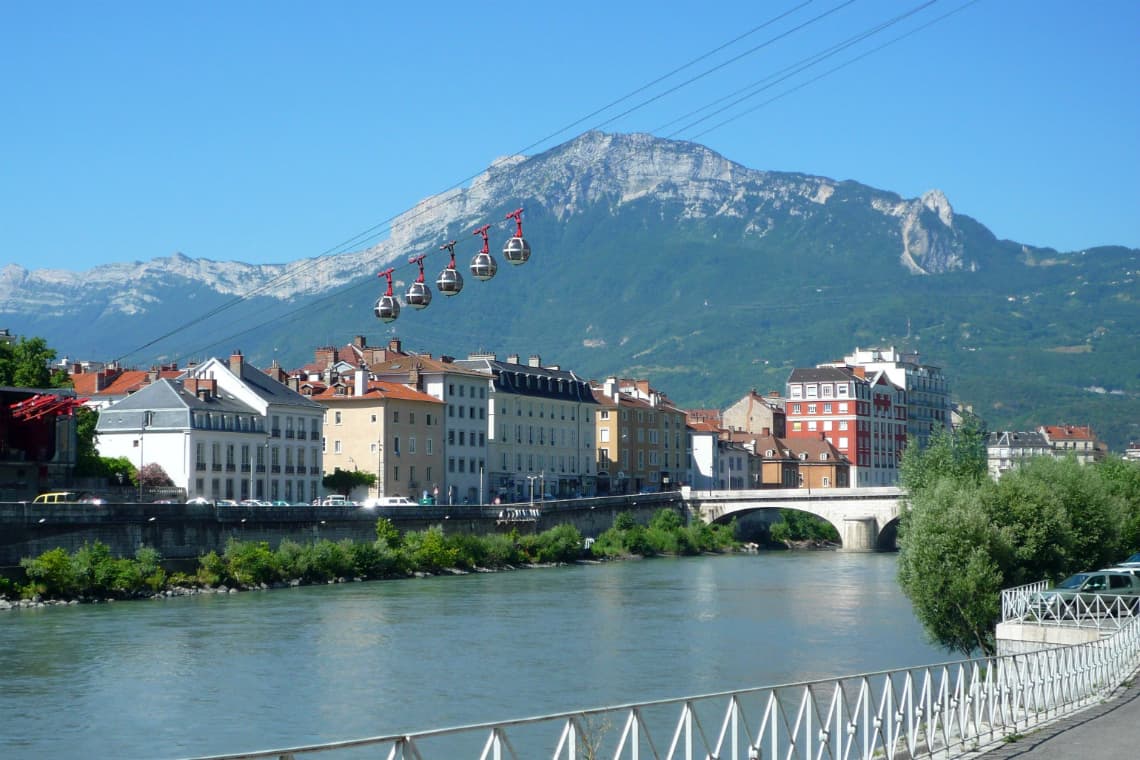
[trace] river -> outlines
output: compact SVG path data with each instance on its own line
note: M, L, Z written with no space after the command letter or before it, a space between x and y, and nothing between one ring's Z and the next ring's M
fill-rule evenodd
M256 592L10 611L0 615L0 758L170 758L253 750L539 715L555 712L933 663L954 659L928 643L895 579L895 554L777 553L647 560Z

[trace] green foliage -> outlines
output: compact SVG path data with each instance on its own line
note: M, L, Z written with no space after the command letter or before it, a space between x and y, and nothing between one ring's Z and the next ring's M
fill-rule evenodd
M96 447L96 428L99 417L98 411L85 406L81 406L75 409L77 448L77 455L76 474L85 477L106 475Z
M1012 551L1001 531L990 519L985 506L986 485L945 478L915 496L913 509L904 516L899 535L900 551L898 570L900 584L915 607L916 614L933 641L946 648L967 655L979 649L986 654L994 653L994 625L1000 613L1000 591L1003 585L1002 564Z
M266 542L242 542L232 539L227 544L223 557L225 563L226 575L239 585L246 587L271 583L279 579L279 569L275 555Z
M126 598L146 592L153 593L165 588L166 572L160 567L161 557L153 548L141 547L134 558L117 558L112 556L108 546L98 541L84 546L73 555L61 548L52 549L38 557L21 560L29 580L25 595L38 594L48 598L69 599L80 597L103 598Z
M402 546L403 540L400 532L390 520L386 518L379 518L376 525L377 543L389 549L397 549Z
M439 527L433 527L424 532L414 531L405 535L405 550L413 566L417 569L427 572L437 572L441 570L459 567L459 552L455 547L450 545L442 531Z
M827 521L809 513L798 510L782 509L781 514L782 520L773 524L770 530L770 536L773 541L781 542L798 541L823 541L837 543L841 540L835 527Z
M199 564L197 572L197 578L200 585L207 587L215 587L221 585L229 579L226 561L215 552L211 551L199 558Z
M910 490L909 507L900 518L899 582L932 640L947 648L967 655L977 649L992 653L994 627L998 621L1000 589L1044 579L1055 580L1079 571L1111 565L1136 548L1127 538L1138 522L1136 506L1140 497L1140 475L1115 463L1084 467L1072 458L1060 460L1042 456L1003 476L998 484L977 475L978 463L956 453L957 442L940 435L927 452L905 454L904 462Z
M952 432L943 426L932 432L927 448L920 449L913 440L908 443L901 460L899 476L902 487L911 494L921 491L945 476L964 481L980 481L987 476L986 432L982 423L976 416L967 414L964 418L962 426Z
M71 382L66 372L52 369L50 365L56 359L56 352L48 347L44 338L34 338L23 338L13 343L0 342L0 385L36 389L61 388L71 387Z
M727 550L737 545L734 535L736 524L711 526L696 520L689 526L683 525L679 514L673 509L663 509L654 514L648 526L638 525L628 512L620 513L615 520L613 526L598 537L591 547L591 554L600 557L614 557L636 555L648 557L663 554L675 554L688 555L704 552L718 552Z
M20 559L29 583L25 590L25 596L41 595L47 598L74 598L82 587L71 554L62 548L56 548L43 553L38 557Z
M331 492L348 495L357 487L374 485L377 475L357 470L343 470L337 467L333 472L326 475L322 478L322 485Z

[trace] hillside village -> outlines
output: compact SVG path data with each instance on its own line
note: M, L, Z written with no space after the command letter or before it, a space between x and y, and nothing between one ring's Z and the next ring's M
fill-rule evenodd
M338 470L372 474L375 484L346 495L350 499L402 496L423 503L503 503L672 490L686 485L698 490L785 488L817 489L896 486L901 455L908 443L924 446L935 429L955 424L950 385L941 368L923 364L917 353L857 348L843 359L792 370L784 389L760 394L753 388L726 409L681 409L649 378L588 379L536 355L477 353L461 359L406 351L397 337L378 347L357 335L347 345L317 347L310 363L294 368L252 366L239 351L184 368L174 365L138 370L89 362L64 361L74 392L3 388L0 486L8 499L74 485L75 433L67 405L80 403L99 411L96 444L101 457L123 457L138 468L158 464L173 482L181 499L307 503L326 496L321 478ZM1089 427L1043 426L1034 431L990 433L990 472L996 478L1029 456L1074 454L1086 462L1104 457L1105 450ZM43 411L56 398L54 414Z

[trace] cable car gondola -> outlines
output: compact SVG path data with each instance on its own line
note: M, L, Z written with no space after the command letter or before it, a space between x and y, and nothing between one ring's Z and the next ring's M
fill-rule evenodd
M473 231L473 235L481 235L483 239L483 245L481 250L473 259L470 266L472 274L478 280L485 281L494 277L497 271L497 264L489 251L489 242L488 231L491 224L487 224Z
M430 304L432 296L432 292L425 282L423 263L424 255L409 257L409 263L416 263L419 267L419 274L417 278L409 287L405 295L405 302L410 306L418 310L425 308Z
M463 279L456 267L454 248L457 242L453 240L447 244L440 246L440 250L448 250L450 254L450 261L446 268L442 270L436 282L437 289L446 296L452 296L460 292L463 287Z
M520 208L515 211L506 215L506 219L516 219L517 229L515 236L509 238L504 246L503 253L507 261L514 265L524 264L529 258L531 254L530 246L523 237L521 216L524 209Z
M400 311L400 303L393 294L392 274L394 270L392 267L379 273L378 277L386 277L387 281L387 289L384 295L381 296L375 305L374 310L375 316L385 322L392 322L398 318Z

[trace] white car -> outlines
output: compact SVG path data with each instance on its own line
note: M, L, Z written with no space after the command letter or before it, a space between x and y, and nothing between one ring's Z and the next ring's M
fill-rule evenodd
M417 506L416 503L406 497L398 496L390 497L374 497L366 499L361 505L362 508L369 509L379 507L412 507Z

